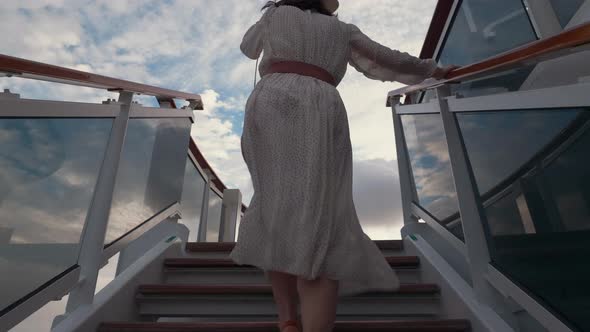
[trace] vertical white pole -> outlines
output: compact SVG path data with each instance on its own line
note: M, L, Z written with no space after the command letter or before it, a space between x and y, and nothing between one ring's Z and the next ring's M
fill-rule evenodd
M525 7L532 23L534 29L539 38L547 38L555 35L563 31L561 24L550 0L524 0Z
M103 250L115 185L128 124L130 109L132 105L133 93L129 92L121 92L118 101L121 105L121 110L114 122L102 165L98 177L90 207L88 211L82 236L80 254L78 262L81 268L81 282L70 294L65 313L70 313L81 306L91 304L93 301L98 275L103 262Z
M397 114L397 108L400 107L400 97L396 96L391 100L395 140L398 166L401 194L403 212L404 224L407 225L417 222L417 218L412 214L412 202L418 202L417 194L410 163L403 128L400 115Z
M234 242L236 231L237 221L241 213L242 197L241 193L239 189L225 189L223 195L222 212L221 216L219 236L219 242Z
M204 188L202 205L201 208L201 213L199 225L198 232L197 242L206 242L207 233L208 213L209 202L210 190L213 178L213 175L211 171L205 168L204 172L207 179L207 182Z
M470 168L465 150L464 150L459 127L454 115L450 111L447 98L451 94L449 85L437 88L438 99L443 125L445 131L454 181L458 198L460 212L470 266L472 282L476 294L480 300L490 303L489 285L485 277L490 260L490 256L483 224L485 217L482 205L480 201L474 176Z

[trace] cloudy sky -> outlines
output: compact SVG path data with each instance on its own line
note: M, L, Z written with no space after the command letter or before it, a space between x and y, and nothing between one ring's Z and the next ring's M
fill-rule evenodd
M255 64L240 53L239 44L246 29L259 19L262 0L224 0L216 1L194 0L20 0L0 2L0 31L7 32L0 35L0 53L173 89L199 93L203 96L206 110L197 112L192 134L206 157L229 188L241 188L246 204L252 198L252 184L240 150L245 100L252 89ZM339 88L348 111L354 159L354 199L364 231L374 239L398 238L401 218L393 128L391 113L385 106L386 93L400 84L370 81L350 67L349 72ZM435 6L436 0L411 1L391 0L341 0L340 19L355 24L368 35L384 45L418 55ZM104 91L14 79L0 79L0 88L9 88L27 98L34 98L98 102L114 96ZM45 330L38 323L59 309L54 306L13 330L20 331Z

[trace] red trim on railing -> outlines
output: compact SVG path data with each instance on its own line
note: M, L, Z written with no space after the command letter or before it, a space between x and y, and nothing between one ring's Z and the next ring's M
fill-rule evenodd
M399 96L408 94L431 88L447 83L454 83L472 79L479 75L485 74L489 74L493 71L501 70L505 70L512 66L558 51L590 43L590 23L586 23L570 29L552 37L532 42L512 50L487 59L483 61L459 68L451 72L445 80L423 83L391 91L388 95L388 106L390 106L390 98L394 96Z
M437 47L440 40L443 34L443 31L446 25L446 23L450 17L452 8L455 0L439 0L433 15L432 21L426 36L421 53L420 54L420 58L424 59L428 59L433 58Z
M175 98L199 102L198 109L202 109L202 100L200 95L166 89L119 79L109 77L38 62L0 54L0 72L12 73L23 77L69 84L111 90L122 90L141 94L154 96L161 99L170 98Z

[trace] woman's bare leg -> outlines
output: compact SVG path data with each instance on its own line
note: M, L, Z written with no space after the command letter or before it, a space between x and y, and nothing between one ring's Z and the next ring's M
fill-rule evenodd
M323 277L313 280L308 280L301 278L297 278L297 287L299 294L301 305L301 312L303 327L303 332L328 332L333 330L336 316L337 301L338 285L338 281L333 280Z
M280 322L284 322L288 320L297 320L297 307L298 303L297 282L297 277L293 275L275 271L269 271L269 276L273 291L273 295L276 303ZM294 327L287 327L281 332L298 332L298 329Z

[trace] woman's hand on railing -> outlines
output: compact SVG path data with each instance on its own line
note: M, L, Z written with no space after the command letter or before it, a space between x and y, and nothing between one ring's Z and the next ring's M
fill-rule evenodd
M432 76L434 78L438 80L445 79L449 74L449 73L458 68L460 66L450 65L449 66L439 67L435 70Z

